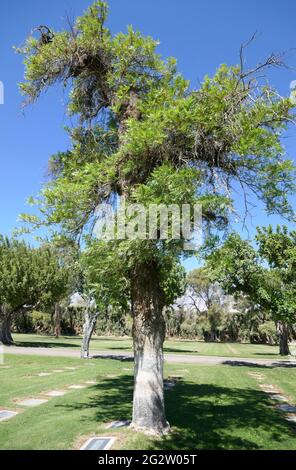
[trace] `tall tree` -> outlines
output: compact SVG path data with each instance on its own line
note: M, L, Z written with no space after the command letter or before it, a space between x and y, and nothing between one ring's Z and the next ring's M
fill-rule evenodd
M50 32L50 37L29 38L24 48L26 72L21 90L29 102L34 102L42 92L58 82L69 87L69 112L80 119L79 127L71 131L72 147L68 152L58 154L51 161L53 179L43 190L41 198L43 221L27 217L32 223L56 224L65 231L73 235L89 232L96 215L96 208L99 203L113 201L119 197L121 201L139 203L147 207L152 204L203 204L204 221L219 228L227 224L227 214L232 205L231 190L233 186L249 187L265 202L269 212L291 212L286 197L293 189L293 163L286 159L280 140L280 135L292 118L292 103L289 98L283 99L268 85L263 86L256 79L267 67L280 64L280 59L273 55L253 70L243 70L243 61L240 66L230 67L222 65L213 78L206 77L199 89L189 89L189 83L177 72L175 59L162 60L156 51L158 43L150 37L145 37L129 27L127 33L112 34L106 25L108 8L106 2L98 1L93 4L68 31ZM184 278L180 269L180 256L184 254L184 240L162 240L157 231L150 240L142 232L140 240L114 240L105 244L105 253L114 260L119 260L130 285L133 320L135 371L133 422L135 428L154 433L163 433L168 430L163 397L163 345L165 328L162 310L178 294Z

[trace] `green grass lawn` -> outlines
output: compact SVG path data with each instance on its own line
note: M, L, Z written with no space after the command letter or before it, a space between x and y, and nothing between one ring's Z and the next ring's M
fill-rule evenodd
M187 354L215 356L255 358L266 358L277 359L281 357L278 354L278 346L260 345L232 343L207 343L199 341L189 340L167 340L165 343L165 352L173 354ZM81 344L81 337L64 336L57 339L52 336L46 336L18 334L13 335L17 345L24 346L69 348L80 348ZM91 341L91 351L102 351L119 352L124 353L132 350L132 341L128 338L100 337L94 337Z
M0 409L22 410L20 414L8 421L0 423L0 449L77 449L88 438L95 435L113 436L117 438L114 448L121 449L271 449L296 449L296 426L284 420L282 415L276 410L269 399L260 389L256 380L248 375L248 371L258 371L266 376L263 382L277 385L289 396L291 403L296 403L296 369L235 366L166 365L165 375L172 373L183 375L184 379L171 391L165 392L167 415L172 427L172 433L164 439L150 438L126 429L113 431L104 429L104 423L131 417L132 390L133 386L132 363L100 359L85 361L79 359L6 355L4 367L0 365ZM68 390L65 396L51 399L47 403L35 408L22 408L15 402L23 398L42 397L45 392L52 390L67 390L68 385L81 384L89 380L96 380L97 384L81 390ZM64 373L57 373L44 377L37 376L41 372L50 372L56 369L64 369ZM65 367L77 367L73 371Z

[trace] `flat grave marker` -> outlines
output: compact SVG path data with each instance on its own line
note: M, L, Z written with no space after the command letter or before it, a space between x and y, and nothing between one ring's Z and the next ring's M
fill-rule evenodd
M45 395L51 397L57 397L64 396L66 392L64 391L53 390L53 391L48 392L43 395Z
M284 395L278 394L270 394L270 398L273 400L283 402L288 402L288 400Z
M0 422L5 421L9 419L10 419L18 414L19 413L11 411L5 410L0 410Z
M111 448L115 441L115 438L109 437L95 437L90 439L84 444L80 450L85 450L89 451L91 450L95 451L100 450L107 450Z
M72 385L67 388L72 389L83 389L87 387L84 385Z
M296 423L296 415L288 415L284 418L288 421L294 423Z
M173 389L175 387L176 383L175 381L173 382L165 380L164 383L164 390L168 391Z
M291 413L296 413L296 407L289 404L280 404L276 406L278 407L277 408L282 411L284 412Z
M266 393L271 394L277 394L278 392L278 390L272 385L265 384L261 384L259 385L262 390Z
M168 379L169 381L178 382L182 381L184 377L180 375L172 375L168 376Z
M255 377L266 377L260 373L256 372L248 372L248 375Z
M106 429L117 429L130 426L131 422L132 421L126 420L121 420L119 421L115 421L111 423L106 426Z
M33 407L38 406L42 404L46 403L49 401L46 399L24 399L26 400L18 401L17 403L18 405L28 407Z

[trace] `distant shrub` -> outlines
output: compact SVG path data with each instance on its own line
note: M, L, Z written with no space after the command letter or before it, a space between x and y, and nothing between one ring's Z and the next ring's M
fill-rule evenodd
M191 321L191 319L187 319L181 324L181 328L180 334L181 332L181 337L185 339L194 339L200 336L200 329L197 324L196 321Z
M37 311L35 311L28 313L22 313L17 316L14 321L13 330L19 333L31 333L48 334L52 333L52 320L50 314Z
M258 327L259 338L259 342L262 343L267 344L274 345L278 343L278 338L276 334L276 330L275 325L273 321L269 321L262 324Z
M95 333L100 336L106 335L123 336L130 336L132 332L132 321L131 316L127 313L123 313L119 311L114 310L110 310L109 312L103 313L98 318L96 326Z

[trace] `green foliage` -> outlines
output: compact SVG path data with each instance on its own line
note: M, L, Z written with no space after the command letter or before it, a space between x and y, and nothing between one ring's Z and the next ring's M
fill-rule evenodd
M99 1L94 3L75 23L70 31L54 32L52 40L46 43L31 37L21 52L25 55L25 82L21 84L21 90L29 101L34 101L51 86L60 82L69 89L69 113L80 119L80 125L71 134L73 145L69 151L55 156L51 161L53 178L44 188L38 201L41 211L40 219L24 217L35 226L42 224L55 225L73 238L83 233L91 236L97 205L102 202L113 202L118 196L128 202L141 202L146 206L157 203L203 203L204 219L208 225L219 229L227 227L232 209L232 187L239 185L244 191L251 190L264 202L268 212L294 215L287 199L294 190L294 166L286 157L280 138L294 115L292 100L280 97L269 85L260 83L256 71L265 66L244 73L239 66L220 66L214 76L205 78L199 89L190 89L189 84L177 71L175 59L163 60L156 52L158 42L129 28L127 32L113 35L106 26L108 8L106 2ZM179 260L183 253L183 239L177 242L163 243L159 240L127 240L105 243L92 242L88 240L84 258L90 285L97 286L102 282L102 298L113 298L116 293L127 292L134 268L144 265L156 266L160 283L168 303L181 291L183 280ZM241 265L236 277L239 289L249 282L241 276L246 271L241 253ZM114 288L107 286L106 279ZM266 67L274 63L267 61Z
M278 339L276 334L274 322L272 321L268 321L259 326L258 331L259 329L259 340L258 342L274 345L278 343Z
M57 251L48 245L44 245L39 248L32 248L21 241L0 237L0 305L5 307L10 311L14 312L19 311L24 308L48 307L62 299L69 287L70 268L63 265Z
M213 282L215 281L219 282L225 291L231 294L235 295L243 292L252 297L254 291L257 291L263 273L261 268L258 263L258 255L249 242L241 239L239 235L234 233L229 236L221 248L213 251L207 260L207 265L209 269L209 275Z
M295 257L296 238L294 232L289 233L286 227L278 227L274 232L271 226L266 228L258 228L256 238L258 245L258 252L253 248L249 242L241 239L239 235L234 234L229 237L223 246L212 254L208 260L208 267L212 273L212 277L220 282L225 290L230 293L237 294L242 293L246 295L253 301L272 314L274 321L282 321L291 325L295 323L296 302L295 304L296 292L294 255Z
M95 331L97 335L102 336L100 335L125 336L132 336L132 325L130 313L128 313L119 308L111 308L107 309L103 316L99 316L96 325Z
M203 333L201 330L200 325L195 321L197 320L190 318L188 318L181 324L180 329L180 336L181 338L192 339L200 338L201 340L203 337Z
M13 324L13 329L17 331L17 332L26 333L49 334L51 334L53 331L52 319L50 314L37 311L34 311L29 314L23 313L15 317Z
M124 259L116 249L116 244L112 250L108 243L95 240L90 240L86 248L83 252L81 258L81 264L83 271L85 287L88 291L95 299L99 310L107 312L109 306L125 310L128 308L129 292L129 285L127 273L127 268Z

